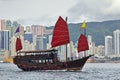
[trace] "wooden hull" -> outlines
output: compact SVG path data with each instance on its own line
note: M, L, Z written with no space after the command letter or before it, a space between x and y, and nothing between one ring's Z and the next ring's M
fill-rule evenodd
M89 57L91 57L91 54L90 56L84 57L80 59L75 60L66 62L59 62L59 61L55 63L43 63L45 64L41 63L36 63L38 62L34 63L36 62L33 63L29 62L25 62L23 59L21 60L22 59L17 56L13 59L14 63L15 64L19 67L17 68L23 69L21 70L26 71L41 70L64 70L64 69L68 70L72 70L76 71L77 70L81 70Z

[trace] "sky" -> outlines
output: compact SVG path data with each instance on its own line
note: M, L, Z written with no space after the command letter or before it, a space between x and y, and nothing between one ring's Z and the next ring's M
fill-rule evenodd
M50 26L54 26L59 16L62 16L64 19L67 15L68 19L68 23L76 23L83 22L85 20L86 22L99 21L113 20L120 19L120 0L0 0L0 19L11 20L13 21L17 21L21 24L25 26L32 25L32 24L37 25Z

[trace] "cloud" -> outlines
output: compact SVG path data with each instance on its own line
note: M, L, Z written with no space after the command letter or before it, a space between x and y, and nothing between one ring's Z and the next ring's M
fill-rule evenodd
M48 25L54 25L58 17L61 16L64 18L67 16L68 16L68 22L80 22L84 20L89 21L100 21L112 19L120 19L120 0L51 0L53 1L47 0L0 0L0 18L8 19L12 20L16 20L20 23L24 25L28 25L37 24L50 26Z
M66 16L66 11L71 7L73 7L71 6L77 3L73 0L68 0L70 1L64 0L51 0L53 1L47 0L0 0L0 17L3 18L13 20L18 20L21 24L25 25L34 24L32 23L37 24L45 24L46 22L46 25L50 25L51 23L53 26L54 21L52 20L55 20L56 21L59 16Z
M120 0L115 0L113 1L112 2L112 3L110 7L106 10L108 14L119 15L120 15Z
M24 25L25 26L36 25L49 26L54 26L52 25L56 23L54 22L58 19L52 16L46 15L47 16L43 16L36 18L29 18L19 19L17 20L19 23Z
M96 0L79 0L77 4L70 9L68 11L68 15L71 16L73 16L71 17L75 19L72 21L77 22L81 20L94 21L100 21L112 19L120 19L120 7L119 3L120 5L120 0L98 0L100 1Z

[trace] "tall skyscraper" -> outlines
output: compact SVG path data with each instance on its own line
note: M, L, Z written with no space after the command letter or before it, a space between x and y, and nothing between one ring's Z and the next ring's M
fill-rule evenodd
M38 35L37 34L36 41L36 50L40 50L47 49L47 44L48 38L46 36Z
M16 45L16 37L14 35L12 38L11 36L11 41L10 46L11 56L16 56L16 47L15 49Z
M116 30L113 32L114 42L114 53L116 54L120 54L120 30Z
M43 36L38 35L36 38L36 50L43 50Z
M92 36L90 35L88 35L88 43L91 43L92 41Z
M3 30L5 30L5 20L1 19L0 20L0 31Z
M89 50L87 51L87 55L94 54L94 50L95 44L92 40L92 36L90 35L88 35L88 40Z
M48 45L47 43L47 49L51 48L51 47L52 35L49 35L48 38L48 43L47 41Z
M108 56L112 54L113 53L112 42L112 36L105 36L105 56Z
M12 28L12 24L11 20L6 20L5 23L5 27L7 27L3 30L8 30L9 32L9 36L11 39L12 35L12 31L13 33Z
M44 36L43 39L43 49L47 49L47 44L48 40L47 36Z
M10 45L9 47L10 42L9 37L10 39L9 35L10 35L8 30L3 30L1 31L0 32L0 39L1 49L5 50L9 50L9 49Z

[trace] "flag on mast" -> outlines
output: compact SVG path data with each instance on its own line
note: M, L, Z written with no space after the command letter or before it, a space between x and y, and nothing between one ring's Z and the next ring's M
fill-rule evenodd
M86 28L86 24L85 21L84 21L81 26L80 29L82 29Z
M20 27L17 27L16 31L14 32L16 33L20 32Z
M20 26L18 26L15 32L16 33L18 33L18 38L16 40L16 52L22 49L22 45L19 33L20 31Z

